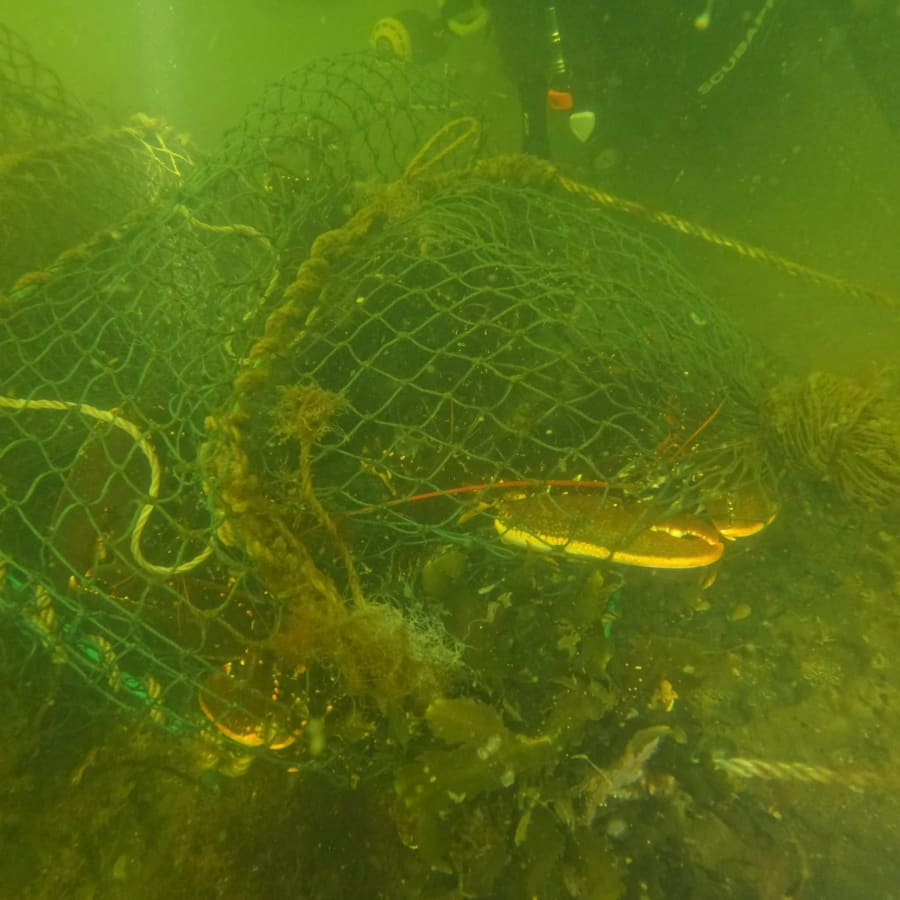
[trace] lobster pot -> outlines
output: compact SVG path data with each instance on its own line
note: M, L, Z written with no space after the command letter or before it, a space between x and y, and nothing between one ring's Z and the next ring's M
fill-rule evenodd
M324 253L322 283L282 310L284 338L246 400L245 452L263 491L321 553L325 568L334 557L331 535L348 544L360 570L382 578L391 565L405 566L449 542L476 549L496 566L516 565L522 547L666 567L708 563L722 548L711 522L723 523L736 497L768 495L773 479L759 441L763 386L755 349L688 278L670 254L647 235L561 191L470 172L394 195L364 234L343 235ZM290 476L306 451L316 503ZM634 542L655 527L664 545L644 552ZM678 517L691 517L697 533L674 534Z

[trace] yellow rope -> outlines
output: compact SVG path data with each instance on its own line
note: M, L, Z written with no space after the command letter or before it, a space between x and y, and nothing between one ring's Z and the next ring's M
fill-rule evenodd
M812 283L835 290L857 299L874 301L891 306L899 305L897 298L873 289L863 287L795 262L764 249L724 235L666 212L655 211L636 202L620 198L558 174L558 183L566 191L587 197L599 205L618 210L689 236L732 251L746 258L764 262L790 275L804 278Z
M114 411L104 410L82 403L63 401L19 398L0 396L0 407L17 410L76 410L86 417L112 425L129 435L147 460L150 470L150 482L147 493L154 502L158 497L161 477L159 460L147 434L143 433L139 427ZM213 552L212 546L208 546L193 558L175 566L165 566L152 563L146 559L141 548L141 537L154 508L154 503L145 503L141 507L132 530L130 545L132 555L140 567L155 575L172 576L192 570L206 560Z

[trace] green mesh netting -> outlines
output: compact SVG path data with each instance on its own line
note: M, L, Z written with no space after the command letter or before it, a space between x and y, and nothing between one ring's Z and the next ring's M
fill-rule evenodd
M531 188L512 170L504 178L461 172L451 186L422 179L394 195L367 233L312 257L321 270L273 316L268 336L252 357L251 376L239 382L240 435L225 452L240 455L267 501L298 529L347 517L353 556L368 570L380 570L386 560L436 541L477 542L498 553L490 501L521 500L522 489L543 493L544 519L556 519L564 551L567 524L630 504L636 518L604 545L611 555L627 549L638 531L676 513L714 516L743 491L768 492L771 479L759 440L764 387L754 371L752 347L681 271L670 254L643 234L552 187ZM320 510L303 489L297 452L310 442L310 476ZM470 515L474 499L486 508Z
M10 287L17 278L49 264L62 253L77 254L89 251L84 243L95 239L100 230L118 225L130 214L139 214L158 203L192 168L191 156L185 145L165 123L137 115L125 127L105 128L76 100L66 93L55 75L34 60L18 37L0 26L0 209L0 290Z
M711 564L722 555L725 539L755 532L772 518L773 474L760 438L766 387L754 364L755 350L690 282L670 255L646 236L568 193L551 168L515 157L440 171L472 134L473 122L463 119L446 126L402 174L338 228L319 236L240 365L230 402L210 416L201 460L221 544L254 560L259 578L283 605L284 618L269 642L284 669L306 672L310 660L324 660L358 694L382 705L401 698L428 704L459 676L452 642L442 641L440 625L412 608L397 620L402 591L449 545L463 548L466 592L513 582L525 549L653 567L686 568ZM216 723L234 737L227 710Z
M200 739L210 759L263 748L297 765L339 764L363 773L397 750L398 708L420 717L443 697L491 692L491 676L474 670L462 647L470 622L451 632L431 597L496 595L508 606L550 595L570 608L585 589L584 576L548 579L549 565L520 578L534 558L678 569L712 565L730 541L759 531L772 519L781 451L804 456L803 435L791 431L792 392L772 395L761 354L687 277L669 251L617 215L598 210L593 195L536 159L481 156L478 121L444 83L400 64L364 55L317 62L272 86L212 154L189 172L176 152L138 131L88 131L54 153L116 171L128 203L107 202L32 272L9 274L0 319L0 607L12 621L118 705L141 710L170 730ZM66 178L72 206L61 206L59 236L89 183ZM37 178L31 202L46 217L47 183ZM566 744L569 726L535 720ZM833 415L823 406L814 419L825 429ZM891 460L892 436L877 451ZM159 164L173 182L162 188Z
M0 315L0 472L0 547L4 572L3 607L116 702L145 707L175 730L206 724L197 701L201 688L216 672L275 631L282 611L241 549L213 545L210 511L198 458L206 417L227 403L235 374L274 299L293 277L314 236L343 220L369 191L398 177L408 159L458 103L443 84L395 64L364 55L314 64L274 85L224 139L222 149L201 165L169 200L148 191L147 171L132 168L130 185L156 203L114 227L76 236L85 246L62 254L9 289ZM103 152L117 158L119 145L102 134L87 135ZM45 185L38 181L28 202L43 210ZM262 662L262 679L270 678L269 662Z

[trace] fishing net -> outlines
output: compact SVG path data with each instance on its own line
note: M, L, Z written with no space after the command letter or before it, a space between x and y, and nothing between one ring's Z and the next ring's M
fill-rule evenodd
M0 96L3 102L0 112L0 135L5 152L25 150L38 144L49 143L88 133L92 130L92 118L83 105L66 91L57 75L35 59L20 36L0 22Z
M198 704L199 689L233 660L277 631L283 605L260 580L249 549L214 541L204 471L198 463L206 416L227 404L242 359L315 236L341 221L377 184L390 182L457 102L443 84L391 63L364 56L315 64L274 85L224 139L223 146L170 196L93 234L74 253L71 247L9 288L0 319L3 418L0 427L0 541L3 571L3 606L53 651L53 658L80 672L119 705L142 708L173 731L196 730L205 719ZM130 172L135 195L147 189L145 169ZM258 664L269 696L273 677L267 657ZM35 204L42 205L43 184L37 184ZM245 744L256 738L241 730ZM109 207L110 219L123 211Z
M63 89L56 75L39 64L16 35L0 25L0 204L4 212L0 225L0 289L9 287L17 277L41 268L64 252L75 253L101 231L156 204L191 168L191 158L185 145L164 122L137 115L124 127L104 128L94 115Z
M440 699L489 687L464 654L465 628L449 629L435 597L497 595L506 606L556 592L562 605L584 587L566 578L521 577L525 558L690 570L714 564L730 542L761 530L774 517L778 458L771 445L770 363L690 280L667 250L546 164L528 158L482 156L478 121L444 83L393 61L355 55L316 63L272 86L212 155L186 177L170 149L160 158L136 132L108 132L100 141L117 160L122 138L145 164L115 170L143 201L140 214L101 204L116 226L103 228L11 286L0 317L0 605L68 671L77 671L115 704L141 711L174 733L186 735L212 763L238 771L253 751L273 753L293 765L332 765L358 773L378 766L399 747L397 708L426 715L435 734L457 735L455 717L483 715L477 701ZM577 729L560 721L556 746L578 745ZM160 190L159 171L180 181L169 194ZM528 756L535 772L558 761ZM65 159L104 159L72 148ZM419 770L408 774L409 792L421 788Z
M235 406L227 417L214 419L209 455L230 533L274 547L282 534L308 532L304 548L324 542L320 565L328 569L328 555L344 560L346 589L357 593L356 568L378 572L433 542L475 543L499 558L515 559L500 546L505 542L657 567L709 564L722 548L712 523L719 520L721 533L741 526L733 507L744 494L764 506L771 478L757 439L763 390L754 370L752 348L681 272L670 255L644 235L566 195L540 163L513 159L494 161L453 176L409 175L366 210L316 245L237 381ZM338 523L347 520L352 535L345 540ZM252 497L244 487L247 472L253 474Z

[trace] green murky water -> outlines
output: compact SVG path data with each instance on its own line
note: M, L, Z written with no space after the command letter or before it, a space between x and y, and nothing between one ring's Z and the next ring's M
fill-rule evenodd
M790 478L775 522L753 537L730 546L715 569L669 572L523 554L518 573L503 583L484 582L466 554L435 543L411 570L390 573L407 613L440 625L469 672L441 699L403 704L394 696L330 705L330 671L312 685L298 763L257 759L243 774L225 773L214 749L119 708L116 698L139 690L125 681L100 696L39 635L6 615L0 635L0 898L446 898L888 898L900 896L900 670L900 510L897 500L864 513L841 501L830 485ZM572 177L859 285L900 297L900 171L896 164L900 134L900 19L890 3L714 3L706 29L695 27L704 5L559 2L576 100L597 115L593 139L582 145L570 135L565 114L551 113L549 128L555 158ZM364 47L374 21L397 11L368 2L94 2L64 9L46 0L0 1L0 18L70 90L112 123L139 112L164 118L201 153L208 152L267 84L316 58ZM790 370L864 377L897 364L898 306L858 298L664 229L657 235L679 256L695 281ZM504 64L498 43L524 41L524 15L509 25L498 12L495 27L452 41L430 71L483 102L494 148L514 152L521 142L516 77ZM13 588L30 536L0 528L7 579L5 607L36 603ZM0 504L16 490L15 452L0 453ZM164 589L202 604L206 587L187 579ZM373 634L385 671L397 637L388 627ZM308 677L298 667L280 690Z

